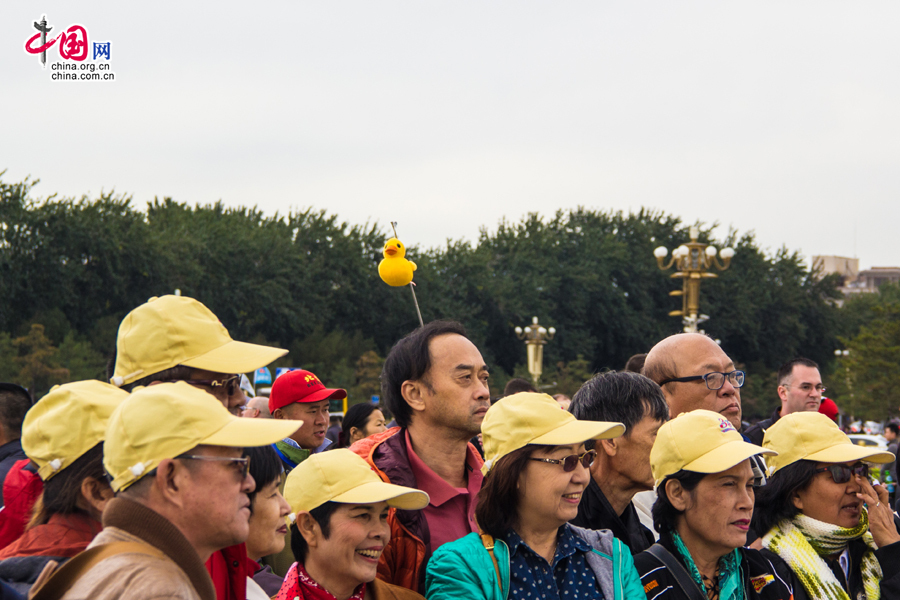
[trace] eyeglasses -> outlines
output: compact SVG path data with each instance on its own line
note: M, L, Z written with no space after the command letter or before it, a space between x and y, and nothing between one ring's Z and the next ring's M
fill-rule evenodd
M658 384L661 386L671 382L687 382L699 380L704 380L708 389L713 390L720 390L724 385L726 379L736 388L742 387L745 380L745 373L739 370L735 370L727 373L721 372L713 372L700 376L692 376L666 379Z
M529 457L530 460L554 464L562 465L565 472L572 472L580 462L583 467L588 468L592 465L597 454L596 450L590 450L579 456L576 454L570 455L560 459L556 459Z
M823 394L828 388L822 384L815 385L815 386L809 383L805 383L795 387L805 393L808 394L814 390L820 394ZM787 385L782 387L788 388L792 386Z
M209 461L227 461L238 465L237 472L240 474L242 482L246 478L249 472L250 457L241 457L237 458L196 455L182 455L175 458L182 459Z
M222 391L229 397L236 395L240 392L241 374L237 374L221 379L199 379L177 380L166 380L166 382L172 382L183 381L191 385L208 387L212 388L211 393L218 396Z
M857 463L849 467L843 464L832 464L827 467L816 469L814 473L830 472L832 478L835 483L840 484L849 482L852 476L858 476L867 480L869 472L869 467L864 463Z
M255 418L259 416L261 412L259 408L252 407L248 405L243 406L239 407L242 417Z

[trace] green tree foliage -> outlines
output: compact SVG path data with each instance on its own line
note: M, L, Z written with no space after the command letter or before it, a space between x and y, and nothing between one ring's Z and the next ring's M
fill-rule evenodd
M0 177L0 357L9 356L12 340L27 333L34 324L43 325L60 365L73 377L102 376L103 362L114 354L116 328L124 315L150 297L180 291L209 305L235 338L288 347L292 352L277 365L311 368L329 385L343 387L364 398L378 391L376 371L394 343L418 325L409 289L387 287L376 274L382 246L390 230L372 223L352 225L313 208L268 216L256 208L227 208L221 203L196 207L164 197L139 210L128 197L106 192L96 199L33 198L34 181L8 184ZM560 391L571 394L579 381L605 368L621 369L630 355L646 351L661 338L681 330L679 319L667 316L679 303L667 294L680 286L658 270L652 251L661 244L671 249L687 239L687 227L675 216L647 210L629 214L581 208L544 217L536 214L483 229L475 243L458 240L427 249L410 248L407 255L418 264L416 293L425 319L452 318L464 323L494 373L493 389L524 367L526 350L512 328L528 324L534 314L559 333L545 348L545 382L556 381ZM812 277L798 254L782 249L771 255L759 249L751 233L713 239L714 226L700 224L701 239L722 247L732 243L737 251L732 268L702 286L701 310L713 317L703 326L750 375L765 380L784 361L802 353L830 368L838 336L850 332L835 304L835 279ZM775 392L757 389L751 416L763 416Z
M896 285L884 285L876 294L866 294L849 303L847 309L860 327L853 337L843 339L849 354L841 358L834 375L844 392L841 406L850 414L862 419L881 420L887 416L896 414L900 400L896 392L897 382L900 378L900 288Z
M53 384L69 381L70 373L69 369L59 366L58 351L44 334L44 327L39 324L33 324L27 334L13 340L12 344L17 351L17 355L13 362L20 368L16 379L26 384L35 395L46 393Z

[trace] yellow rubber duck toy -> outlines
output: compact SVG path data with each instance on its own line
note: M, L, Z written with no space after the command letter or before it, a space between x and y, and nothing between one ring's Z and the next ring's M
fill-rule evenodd
M414 262L405 259L405 247L400 240L395 237L390 239L385 243L383 251L384 259L379 263L378 272L382 280L389 285L395 287L402 287L410 284L413 278L413 273L417 268Z

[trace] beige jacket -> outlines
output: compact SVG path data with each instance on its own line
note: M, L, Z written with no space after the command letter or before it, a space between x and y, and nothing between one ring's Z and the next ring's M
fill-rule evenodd
M123 553L106 558L91 569L63 596L63 600L117 600L121 598L132 600L172 599L195 600L215 600L215 591L210 577L196 552L181 532L170 522L157 513L138 503L122 498L110 500L103 515L104 530L91 542L90 547L118 541L141 542L153 545L165 554L165 558L135 553Z

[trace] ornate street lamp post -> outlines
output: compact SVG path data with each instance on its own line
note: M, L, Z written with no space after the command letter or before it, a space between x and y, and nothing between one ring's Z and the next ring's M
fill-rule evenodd
M554 327L546 328L540 325L538 321L538 317L534 316L531 325L524 328L519 327L515 327L515 333L519 339L525 340L527 351L527 368L532 377L535 387L537 387L542 373L543 351L543 346L555 336L556 331Z
M674 266L678 270L669 277L683 279L683 289L670 292L670 296L682 296L682 310L670 311L669 316L681 316L685 332L697 332L699 323L708 320L708 316L699 313L699 293L701 280L705 278L716 278L717 274L708 271L713 267L722 270L727 269L734 254L733 248L725 248L720 252L713 246L698 242L699 231L698 227L690 227L691 241L676 248L672 253L672 257L668 264L663 264L668 252L667 248L660 246L653 251L659 267L663 272ZM717 254L723 261L718 261Z

